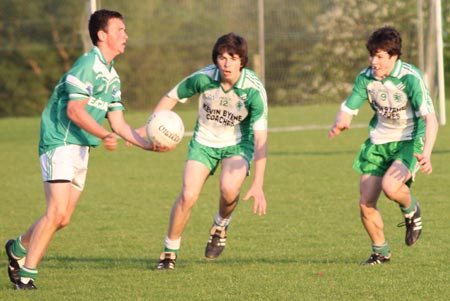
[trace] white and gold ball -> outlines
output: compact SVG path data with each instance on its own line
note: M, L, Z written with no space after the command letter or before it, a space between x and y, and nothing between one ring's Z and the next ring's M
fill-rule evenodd
M178 114L170 110L162 110L152 114L149 118L147 122L146 130L148 138L154 143L160 146L166 147L170 147L176 145L181 142L184 134L184 124L182 120Z

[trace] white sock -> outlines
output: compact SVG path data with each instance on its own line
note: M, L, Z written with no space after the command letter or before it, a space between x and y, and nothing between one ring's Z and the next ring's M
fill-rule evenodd
M26 277L20 277L20 281L24 284L28 284L31 279L32 281L32 278Z
M179 239L173 240L172 240L168 238L170 237L166 236L165 241L165 248L172 250L178 250L180 249L181 241L181 236Z
M214 220L214 224L217 226L224 227L228 226L231 220L231 214L228 218L224 218L218 213L217 213Z

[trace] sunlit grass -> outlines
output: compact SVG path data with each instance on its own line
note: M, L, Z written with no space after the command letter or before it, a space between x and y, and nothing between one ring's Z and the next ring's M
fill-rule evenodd
M158 257L162 250L170 209L180 187L182 170L189 138L185 138L173 153L157 154L123 146L116 152L107 152L101 147L92 150L87 185L70 226L57 234L39 268L38 292L17 292L12 290L6 272L6 258L2 248L0 266L0 300L318 300L445 300L450 298L447 287L450 279L448 234L449 226L446 212L450 211L448 179L450 175L447 165L450 160L449 129L442 126L433 157L434 171L432 175L419 175L412 189L415 196L421 201L424 224L423 236L414 248L404 245L404 229L395 226L403 219L397 207L382 196L379 202L385 224L385 232L393 253L391 264L362 268L358 263L371 255L370 242L359 220L358 201L358 175L350 168L356 151L367 134L367 128L356 128L331 141L327 140L327 129L333 121L338 106L271 108L270 127L318 125L316 130L270 133L269 157L265 185L268 208L267 215L260 217L253 215L251 202L240 202L230 226L227 247L222 256L213 262L205 260L203 255L209 227L217 210L217 175L209 179L196 206L184 235L176 271L168 272L155 270ZM0 156L2 188L2 212L0 222L0 233L4 240L20 234L37 218L44 213L45 205L37 154L39 118L16 119L0 119ZM128 113L126 117L133 126L143 125L150 112ZM188 130L192 129L195 116L193 111L179 110ZM368 123L368 114L363 112L354 123ZM244 190L249 187L251 176L245 184Z

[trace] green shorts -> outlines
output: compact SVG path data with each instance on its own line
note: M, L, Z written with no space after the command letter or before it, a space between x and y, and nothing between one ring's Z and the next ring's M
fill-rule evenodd
M226 147L218 148L208 147L198 143L194 138L190 141L187 159L188 160L198 161L202 163L210 170L210 174L213 175L222 159L237 156L243 157L248 163L248 168L250 168L250 163L253 158L254 146L250 143L242 143L235 145Z
M418 169L417 159L414 156L414 154L421 154L423 149L423 138L417 138L412 140L393 142L378 145L370 142L368 138L361 146L359 152L354 161L353 168L361 174L367 174L375 176L384 176L385 173L395 160L399 160L413 173L413 178Z

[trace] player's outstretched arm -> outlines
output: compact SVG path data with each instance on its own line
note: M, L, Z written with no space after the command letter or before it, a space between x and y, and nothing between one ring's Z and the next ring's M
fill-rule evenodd
M130 143L139 147L146 150L153 150L153 145L142 137L126 122L124 118L123 111L117 111L108 112L108 120L112 129L118 135Z
M256 214L260 216L266 214L267 205L265 195L263 189L264 177L267 160L267 130L259 130L254 132L255 138L255 164L254 177L253 182L250 188L242 200L246 201L253 197L254 198L253 211Z
M432 174L431 154L435 143L438 131L438 127L439 127L437 119L435 113L429 113L431 114L424 115L423 118L426 124L425 133L425 141L423 150L422 154L414 154L418 161L419 166L421 171L428 174Z
M350 128L350 124L353 117L353 115L341 110L337 115L335 121L328 134L328 138L331 139L338 135L343 131Z
M165 95L160 99L158 103L155 107L153 111L154 112L160 111L163 110L171 110L175 107L178 102L178 100L168 97L170 96Z
M114 131L116 133L124 139L126 140L127 144L132 144L137 146L143 149L158 152L166 152L170 151L176 147L164 147L154 144L150 141L147 140L143 137L126 122L123 115L123 111L114 111L108 113L108 119L110 123L111 127Z
M174 108L178 101L169 97L165 95L159 101L155 108L154 108L153 112L155 112L163 110L171 110ZM145 138L147 137L146 129L147 125L144 125L140 127L135 129L136 132L140 137ZM164 151L168 151L174 149L172 148L168 149L164 149ZM131 142L127 142L127 146L130 146Z

